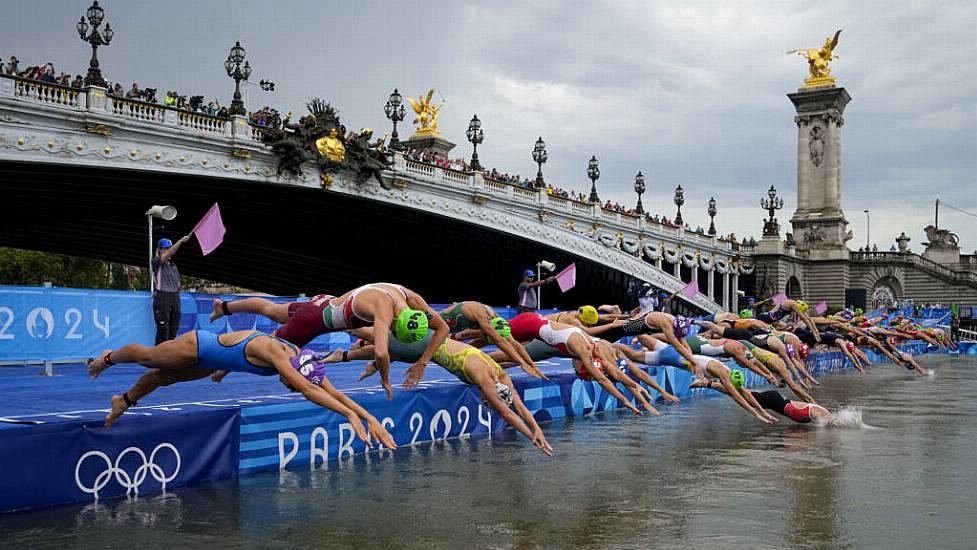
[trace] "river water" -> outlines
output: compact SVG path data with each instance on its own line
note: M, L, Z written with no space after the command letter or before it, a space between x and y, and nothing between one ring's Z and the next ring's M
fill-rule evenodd
M484 548L735 548L975 548L977 542L977 361L973 357L923 356L922 363L936 372L926 379L892 366L876 367L864 376L853 373L829 375L815 395L828 408L847 407L851 426L819 428L782 421L772 428L756 424L726 398L696 399L667 409L661 418L638 418L622 412L566 421L544 426L557 454L548 459L515 435L418 445L381 460L361 457L317 471L289 471L252 475L238 480L178 489L168 494L0 515L1 547L84 548L321 548L325 547Z

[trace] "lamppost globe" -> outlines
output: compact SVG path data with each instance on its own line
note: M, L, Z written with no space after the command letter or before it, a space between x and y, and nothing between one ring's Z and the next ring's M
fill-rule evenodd
M677 207L677 213L675 217L675 224L680 227L683 225L683 221L681 213L681 207L685 201L684 195L684 191L681 185L678 185L675 190L674 196L673 200Z
M592 156L588 163L587 174L592 183L592 187L588 199L590 203L599 203L599 198L596 189L596 181L600 176L599 163L595 155Z
M468 128L466 132L466 136L468 140L473 146L473 151L470 166L473 171L477 171L481 170L477 153L477 145L483 142L483 132L481 128L481 123L476 114L471 120Z
M542 173L542 165L547 161L548 156L545 143L541 136L540 136L534 145L532 153L532 158L538 165L538 170L535 183L537 189L543 188L545 184Z
M104 36L104 44L107 45L109 44L114 36L114 32L111 28L110 24L106 23L105 29L103 34Z
M84 16L81 16L80 21L76 24L76 28L81 38L84 40L90 26L85 22Z
M646 189L645 182L645 178L641 172L639 171L635 177L634 189L638 196L638 199L635 211L639 216L644 213L642 202L642 195Z
M234 63L230 56L229 54L224 64L225 70L229 77L233 74L234 67Z
M93 27L98 27L104 19L104 10L99 5L97 0L95 0L92 6L88 8L86 14L90 22Z
M230 57L235 64L243 62L245 58L246 52L244 48L241 45L239 41L236 41L235 45L231 48L230 53Z

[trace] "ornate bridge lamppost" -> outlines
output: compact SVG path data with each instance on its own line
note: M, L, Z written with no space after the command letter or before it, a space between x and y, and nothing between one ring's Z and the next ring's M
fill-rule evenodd
M86 23L84 15L75 26L82 40L90 43L92 48L92 55L89 68L83 83L87 86L96 86L104 88L108 86L102 75L97 57L97 49L99 45L109 45L114 34L108 22L101 33L98 28L104 19L104 11L95 0L86 12L88 23Z
M466 136L468 140L473 146L473 153L471 158L470 167L472 171L480 171L482 167L479 162L477 152L477 145L483 143L483 132L481 128L481 122L475 114L471 120L468 128L466 132Z
M638 199L635 211L639 216L644 214L644 211L642 203L642 196L646 189L645 178L641 172L639 171L637 175L635 176L634 189L638 196Z
M588 199L589 202L594 203L599 203L600 200L596 190L596 182L600 175L599 164L596 156L592 156L588 163L587 174L592 183L592 187Z
M545 143L541 137L539 137L534 146L532 153L532 158L538 165L538 170L535 182L536 189L542 189L545 185L542 172L542 165L548 160L548 155L546 150Z
M714 217L718 212L715 199L711 197L708 203L708 207L707 212L711 219L709 228L708 233L710 235L716 235L716 229L714 223Z
M224 65L227 75L235 81L235 90L229 113L231 115L239 115L246 116L247 112L240 91L240 81L248 79L251 73L251 68L249 62L245 62L243 68L241 64L244 60L246 54L245 49L241 46L238 40L233 48L231 48L229 55Z
M681 213L681 206L685 203L684 191L681 185L678 185L675 190L675 192L673 200L677 207L677 212L674 221L676 226L681 227L683 226L683 221Z
M779 237L779 224L775 217L776 210L783 209L784 200L778 196L775 188L772 184L767 193L767 198L762 198L760 203L762 208L768 211L769 219L764 220L763 233L764 237Z
M396 88L385 103L384 110L385 115L393 124L393 129L390 144L390 149L398 150L401 148L397 129L397 123L404 120L405 116L405 109L403 105L403 97Z

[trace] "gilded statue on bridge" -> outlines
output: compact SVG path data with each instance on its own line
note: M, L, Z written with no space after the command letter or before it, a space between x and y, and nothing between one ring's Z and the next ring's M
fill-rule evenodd
M788 55L795 54L805 57L809 63L810 76L805 79L805 85L801 88L807 88L823 86L832 86L837 82L834 78L830 76L830 62L839 57L833 54L833 50L837 46L841 30L838 30L833 37L828 37L821 49L808 48L810 49L798 49L787 51Z
M417 115L412 123L420 125L415 133L418 135L435 135L440 136L438 129L438 115L445 102L443 98L441 104L435 106L432 102L433 95L436 90L432 89L425 95L420 95L416 101L410 97L406 98Z

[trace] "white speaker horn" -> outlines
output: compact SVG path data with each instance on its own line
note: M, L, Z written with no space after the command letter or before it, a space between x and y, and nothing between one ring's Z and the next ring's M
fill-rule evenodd
M160 218L167 221L173 220L177 215L177 211L175 207L167 205L154 205L145 213L152 216Z
M545 270L549 272L553 272L556 268L556 266L554 263L547 261L544 260L539 262L540 267Z

